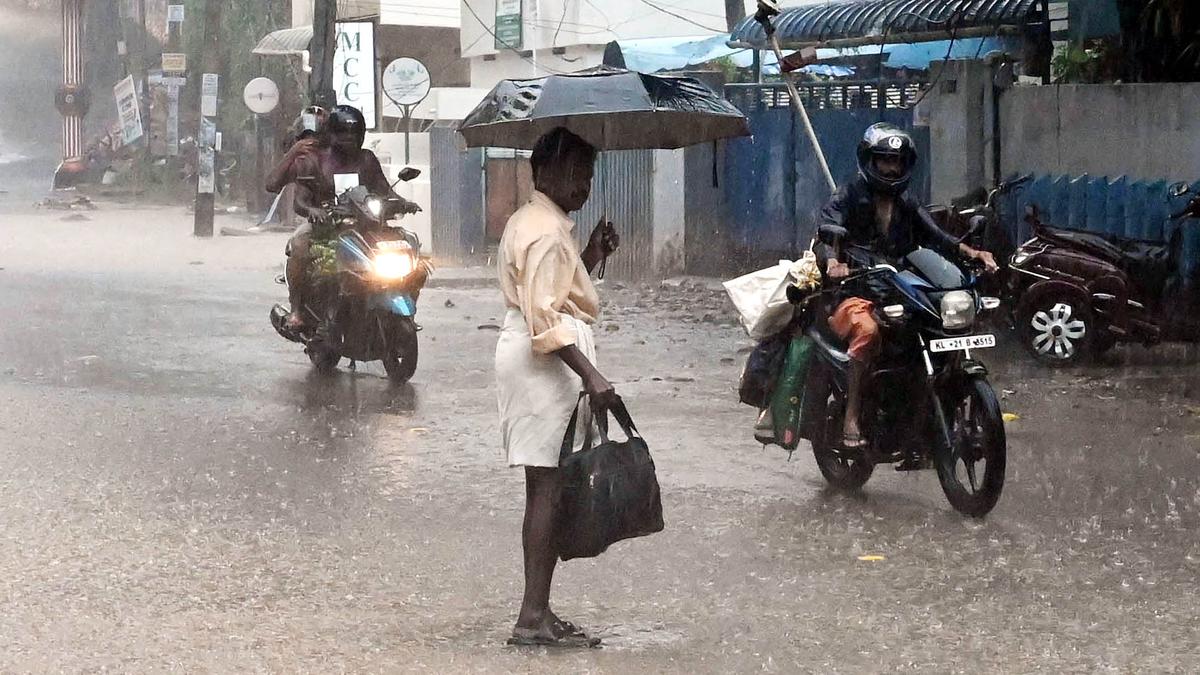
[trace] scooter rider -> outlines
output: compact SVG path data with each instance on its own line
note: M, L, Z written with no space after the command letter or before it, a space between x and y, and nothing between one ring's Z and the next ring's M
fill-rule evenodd
M959 243L935 223L922 205L906 194L918 157L913 138L892 124L878 123L867 129L857 149L858 175L855 181L837 190L821 213L820 224L840 226L848 231L841 244L863 247L886 259L899 260L920 246L936 249L946 256L980 261L990 272L999 269L992 254ZM880 328L874 314L875 304L870 298L850 297L842 300L830 318L829 324L834 333L849 343L849 353L852 358L842 444L846 449L858 449L865 445L860 426L860 420L863 383L881 346ZM842 261L833 247L819 242L815 251L830 279L843 279L851 273L848 264Z
M336 198L339 177L345 175L353 176L359 185L366 186L372 193L399 199L403 205L399 213L408 214L420 211L420 207L395 194L374 153L362 147L365 140L366 129L365 118L358 108L341 104L330 111L321 134L298 141L268 177L267 191L278 192L289 183L296 183L296 212L307 219L297 229L288 244L287 273L291 311L287 324L290 329L298 330L305 324L302 311L304 291L306 287L310 248L313 235L313 221L319 217L321 204Z

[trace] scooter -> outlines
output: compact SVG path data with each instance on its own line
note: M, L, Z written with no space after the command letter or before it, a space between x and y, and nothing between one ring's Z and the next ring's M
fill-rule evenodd
M360 361L381 361L390 380L396 383L406 383L416 371L419 353L417 334L420 329L415 320L418 297L433 268L429 260L420 255L421 245L417 235L400 227L388 226L388 221L405 209L402 200L372 194L362 185L345 190L331 202L321 206L320 225L336 232L328 249L315 243L313 267L302 310L308 319L302 330L291 330L286 323L291 310L277 303L270 312L270 323L283 338L303 345L313 365L321 372L333 371L344 357L351 360L352 369ZM412 180L421 173L409 167L400 173L400 180ZM287 285L286 273L276 281Z
M1176 227L1167 243L1109 236L1096 233L1050 227L1042 223L1036 206L1029 209L1026 217L1033 229L1033 237L1019 247L1009 261L1004 296L1012 310L1012 321L1022 345L1038 360L1049 365L1069 365L1106 352L1122 341L1153 345L1165 340L1200 341L1200 321L1195 310L1200 308L1200 291L1179 278L1177 270L1182 251L1183 227ZM1172 216L1173 221L1200 218L1200 195L1195 195L1183 209ZM1179 183L1170 189L1171 198L1180 199L1192 191L1186 183Z

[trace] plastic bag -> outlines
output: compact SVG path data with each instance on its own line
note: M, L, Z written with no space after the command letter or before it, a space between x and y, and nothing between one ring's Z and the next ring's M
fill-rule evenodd
M799 262L782 260L775 266L761 270L727 282L723 286L741 316L742 325L752 339L760 340L775 334L784 329L793 318L795 308L787 299L787 288L793 284L807 290L819 286L821 278L815 255L811 252L806 252Z
M787 355L772 395L770 404L774 426L775 443L787 450L795 450L799 443L806 383L815 345L812 339L806 336L799 336L792 339L788 347Z

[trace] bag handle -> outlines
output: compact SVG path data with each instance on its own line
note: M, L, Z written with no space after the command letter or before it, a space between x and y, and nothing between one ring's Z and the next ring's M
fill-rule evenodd
M609 443L608 430L608 417L610 413L629 439L640 435L622 399L618 396L613 404L602 411L594 411L601 439L604 444Z
M569 422L560 451L560 467L574 451L574 442L577 428L580 406L587 394L581 392ZM589 449L593 443L592 432L592 426L589 425L585 435L583 447L584 450Z

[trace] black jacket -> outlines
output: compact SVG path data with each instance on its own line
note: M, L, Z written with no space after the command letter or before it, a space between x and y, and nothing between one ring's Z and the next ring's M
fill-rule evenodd
M863 246L876 254L892 260L899 260L919 247L931 248L954 260L961 258L958 242L935 223L926 209L910 196L902 195L897 198L891 227L886 237L877 224L872 193L864 180L860 178L838 189L823 209L818 224L829 224L844 227L849 232L843 244ZM815 252L821 265L834 256L832 248L818 241Z

